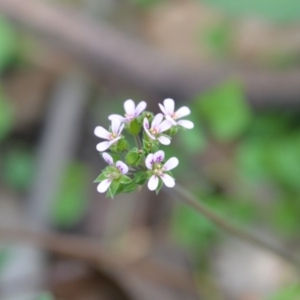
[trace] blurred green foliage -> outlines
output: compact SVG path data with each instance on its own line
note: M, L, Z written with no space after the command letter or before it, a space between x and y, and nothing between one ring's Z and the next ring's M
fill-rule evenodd
M35 159L32 151L26 147L20 146L11 146L3 155L3 164L1 172L3 178L6 183L15 189L19 191L26 191L32 182L34 174L35 166Z
M86 211L87 205L87 193L88 175L87 168L84 164L77 162L72 162L68 167L65 172L61 181L61 185L54 203L52 210L52 222L57 226L63 228L70 228L75 225L79 221Z
M11 257L10 254L11 253L9 248L7 247L2 247L0 250L0 277L2 273L2 272L10 258Z
M300 286L299 284L295 284L295 285L290 286L282 288L282 289L270 297L267 298L267 300L296 300L300 299Z
M0 142L5 139L12 129L14 124L14 109L12 103L8 100L4 94L4 92L0 84Z
M242 88L238 82L229 81L196 98L192 105L192 116L197 123L195 130L196 134L190 131L183 136L185 140L191 139L190 143L183 143L184 151L175 150L173 155L179 156L180 164L184 164L185 168L179 170L184 178L183 174L187 173L189 188L193 192L201 191L200 199L215 211L225 217L247 226L252 223L261 224L274 230L280 238L293 239L299 239L300 217L300 125L298 112L276 111L265 111L253 113L247 102ZM178 205L172 220L172 226L175 236L197 253L204 253L217 239L219 231L211 224L203 218L188 208ZM207 173L195 169L196 161L201 160L201 154L210 149L210 143L217 143L222 150L224 146L228 153L222 158L226 160L225 168L220 161L220 171L228 170L228 176L219 174L218 167L214 165L215 171L211 170ZM205 139L205 147L197 149L192 146L193 139L197 140L199 127L201 131L201 135L205 136L204 128L212 135ZM194 152L192 157L182 156L182 152L187 153L190 145ZM208 183L209 188L201 186L203 182Z
M234 16L252 16L264 18L276 22L294 22L300 20L300 2L297 0L254 0L250 1L242 0L203 0L206 2Z
M6 21L6 20L1 17L0 18L0 46L1 44L0 51L0 72L2 72L4 68L12 62L15 57L17 50L17 37L16 33L13 29Z
M231 141L239 137L248 127L252 118L252 114L244 95L243 88L238 82L230 81L200 96L195 100L197 104L197 111L202 121L208 124L209 129L215 138L221 141Z
M44 292L41 294L36 298L33 300L55 300L55 299L52 295L52 294L48 292Z

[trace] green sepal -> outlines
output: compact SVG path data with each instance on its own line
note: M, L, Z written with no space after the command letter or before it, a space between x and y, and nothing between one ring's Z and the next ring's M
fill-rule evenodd
M156 196L158 194L161 189L163 185L163 182L161 178L159 178L159 183L157 188L156 189Z
M154 115L153 113L146 111L145 111L137 118L138 122L141 122L139 123L143 124L144 118L147 118L150 124L152 122Z
M178 133L178 126L172 126L167 132L168 135L173 136Z
M132 150L134 151L131 151L126 155L125 160L128 165L137 166L139 164L140 158L141 155L139 154L137 150Z
M153 174L153 172L149 170L147 171L146 172L147 179L149 179Z
M100 174L94 181L96 184L96 182L100 182L106 179L107 178L107 174L104 172Z
M113 180L110 186L106 195L107 197L111 197L113 200L113 198L116 193L120 183L118 180Z
M125 175L121 175L120 180L119 178L120 183L124 184L128 184L131 183L132 179L129 177Z
M128 150L128 146L129 146L127 141L122 137L117 143L116 148L116 152L121 153L119 152L123 152L127 150Z
M134 174L134 181L136 184L143 185L146 181L148 179L147 172L143 171L140 171Z
M128 132L133 135L138 135L142 127L141 123L136 119L135 119L131 121L126 128L127 128Z
M123 191L121 192L128 193L135 191L137 187L137 186L132 180L132 182L126 185L123 185Z
M115 172L118 171L117 167L113 166L108 166L104 169L103 173L110 174Z

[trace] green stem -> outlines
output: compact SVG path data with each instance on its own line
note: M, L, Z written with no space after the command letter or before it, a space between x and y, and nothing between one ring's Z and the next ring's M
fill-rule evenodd
M142 144L140 138L138 135L134 135L134 138L137 146L140 151L143 147L142 146Z
M196 210L200 215L204 216L220 228L234 236L238 238L254 245L265 249L276 254L287 261L293 264L297 269L300 273L300 260L297 258L285 248L277 244L272 243L261 237L243 228L232 223L214 212L208 207L204 204L199 201L195 196L183 187L177 184L176 185L173 190L177 193L186 204ZM168 189L168 193L173 191Z

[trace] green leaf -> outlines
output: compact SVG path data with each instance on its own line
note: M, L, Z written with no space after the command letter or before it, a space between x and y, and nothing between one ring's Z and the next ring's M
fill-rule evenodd
M12 129L14 124L15 118L15 112L11 102L5 97L1 86L0 87L0 141L4 139L5 139ZM0 38L1 40L1 35Z
M100 182L106 179L107 178L107 174L105 173L101 173L94 181L95 183Z
M277 22L292 22L300 20L300 2L297 0L254 0L250 1L232 0L203 0L206 2L234 16L249 16L260 17L271 20Z
M117 191L120 184L121 183L117 180L113 180L111 184L107 193L107 196L112 198L112 200Z
M148 177L147 174L147 172L143 171L139 171L140 172L136 172L134 175L134 181L136 184L143 185L146 181Z
M52 208L51 215L53 223L58 226L65 228L69 228L75 225L82 217L86 210L87 206L87 179L88 175L86 166L78 162L72 162L67 168L64 173L61 181L61 185Z
M245 98L244 93L240 85L236 82L231 81L226 83L211 91L197 98L198 109L203 119L208 125L214 137L222 141L231 141L243 134L248 127L252 116L249 106Z
M130 122L127 128L128 132L132 134L133 135L138 135L142 127L140 123L139 123L137 119L134 119L134 120Z
M120 183L125 184L131 183L132 179L131 181L131 178L125 175L121 175L120 179Z
M0 51L0 71L1 71L11 62L14 57L16 53L17 47L17 38L16 33L10 25L2 18L0 18L0 46L1 44Z
M125 160L128 165L136 166L138 163L140 159L140 154L136 151L131 151L126 155Z

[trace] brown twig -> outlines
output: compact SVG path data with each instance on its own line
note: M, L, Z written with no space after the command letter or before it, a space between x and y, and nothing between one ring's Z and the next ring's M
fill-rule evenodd
M121 33L100 22L94 23L75 13L58 6L51 5L47 2L35 0L27 0L25 5L23 0L0 0L0 12L5 16L10 18L20 25L38 34L45 39L52 45L70 54L101 76L111 76L136 87L156 93L161 96L190 98L229 77L234 77L241 81L245 87L248 98L251 104L255 106L292 106L299 105L300 87L300 71L272 72L257 70L242 70L214 68L210 67L192 70L182 63L174 61L142 43Z
M135 263L127 262L121 254L115 253L106 247L100 242L95 239L87 237L45 232L37 232L19 229L4 228L0 227L0 239L9 242L22 242L32 244L51 252L59 255L81 260L93 266L96 266L111 273L119 274L121 272L129 272L137 276L156 283L168 286L192 293L196 291L193 283L189 276L180 272L172 267L166 266L159 263L152 259L147 259L139 261Z

